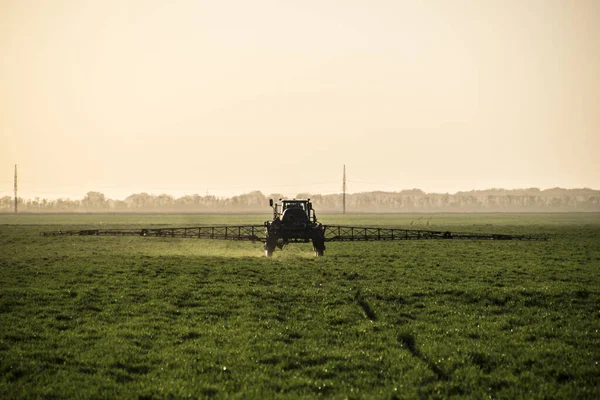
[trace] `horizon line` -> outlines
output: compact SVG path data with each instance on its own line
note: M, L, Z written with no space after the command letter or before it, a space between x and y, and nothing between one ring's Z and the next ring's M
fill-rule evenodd
M296 195L291 195L283 193L266 193L257 189L234 194L224 195L220 195L207 193L203 195L199 193L174 194L167 191L160 192L142 191L135 191L123 197L108 195L99 190L89 190L79 198L72 195L56 194L49 192L41 192L48 196L18 196L19 199L31 200L36 198L50 200L56 200L60 199L69 200L81 200L89 193L94 192L103 194L107 200L113 200L122 201L131 196L139 194L146 194L150 196L158 196L165 195L170 196L176 199L188 196L213 197L224 199L247 195L253 193L258 192L267 197L274 195L280 195L287 198L296 198L300 194L306 194L312 196L327 196L342 195L343 191L335 192L316 193L299 191ZM415 188L395 190L385 190L381 189L355 192L347 192L346 195L355 195L369 193L398 193L414 191L419 191L427 195L455 195L461 193L477 192L496 191L515 191L537 190L541 192L558 189L567 191L580 190L585 190L597 192L600 190L588 187L577 187L567 188L558 186L543 188L532 186L533 187L512 188L492 187L484 189L478 189L460 190L453 192L434 191L428 192L419 188ZM0 197L7 197L14 198L14 192L5 191L0 193Z

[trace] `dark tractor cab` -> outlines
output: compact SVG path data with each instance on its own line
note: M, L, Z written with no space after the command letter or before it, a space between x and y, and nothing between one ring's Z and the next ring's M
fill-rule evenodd
M302 208L288 208L283 211L281 219L283 223L309 223L309 218L307 214Z
M280 220L284 222L297 223L310 223L311 221L316 224L316 215L311 203L310 199L306 200L280 200L281 204L274 203L272 199L270 199L269 205L273 207L274 215L274 220Z

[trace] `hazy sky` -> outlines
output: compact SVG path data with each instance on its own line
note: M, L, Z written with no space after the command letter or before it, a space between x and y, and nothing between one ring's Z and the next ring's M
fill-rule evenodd
M157 0L0 0L0 195L11 195L14 163L19 165L20 193L22 197L82 197L89 190L98 190L115 199L140 191L152 193L228 195L256 190L293 195L300 192L340 193L343 163L348 167L348 191L420 189L441 192L498 187L600 187L600 0L411 1Z

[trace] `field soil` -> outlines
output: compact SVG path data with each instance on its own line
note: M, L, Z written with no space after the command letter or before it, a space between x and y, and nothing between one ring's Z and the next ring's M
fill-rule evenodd
M331 398L600 398L600 213L573 214L335 214L319 216L323 223L489 233L546 235L548 242L432 240L419 241L328 243L324 258L315 258L310 244L289 245L265 259L261 243L189 239L130 237L40 236L43 230L179 227L218 224L261 224L270 214L232 215L162 214L0 215L0 398L308 398L320 396Z

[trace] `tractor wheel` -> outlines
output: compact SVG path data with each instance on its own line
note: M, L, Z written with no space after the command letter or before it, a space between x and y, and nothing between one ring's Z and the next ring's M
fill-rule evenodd
M320 249L316 247L314 247L315 256L318 257L323 257L324 255L324 250L322 249Z
M276 244L265 242L264 246L265 254L266 257L272 257L274 251L276 246Z

